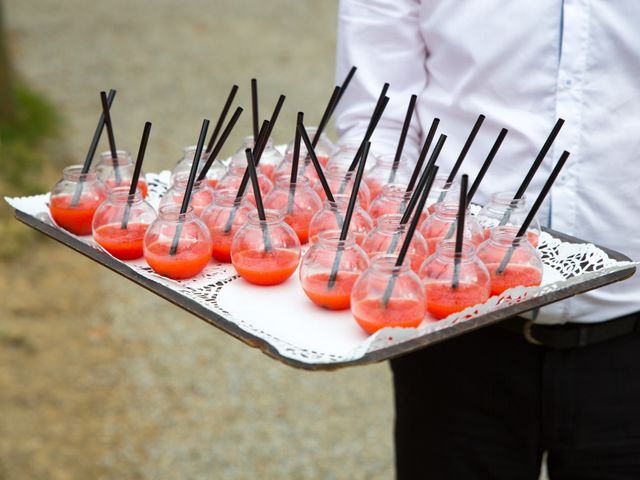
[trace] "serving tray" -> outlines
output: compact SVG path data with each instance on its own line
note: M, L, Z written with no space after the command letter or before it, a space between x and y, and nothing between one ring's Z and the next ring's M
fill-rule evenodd
M15 215L18 220L114 271L254 348L287 365L308 370L329 370L384 361L531 310L632 276L636 270L635 263L622 254L552 230L543 230L538 247L544 264L543 281L541 287L517 287L476 306L437 322L428 318L417 328L386 328L370 336L361 330L352 318L349 311L335 312L322 309L312 304L303 293L296 274L283 284L272 287L260 287L249 284L239 277L231 266L211 261L201 275L189 280L175 281L157 275L141 260L123 262L108 254L88 236L75 236L56 226L48 213L48 194L5 199L16 210ZM171 173L164 171L158 174L147 174L149 189L148 200L155 208L168 186Z

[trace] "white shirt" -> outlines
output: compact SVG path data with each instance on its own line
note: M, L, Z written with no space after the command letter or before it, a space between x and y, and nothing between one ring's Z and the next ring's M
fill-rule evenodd
M337 111L336 124L342 142L361 140L383 83L388 81L390 101L373 137L373 150L394 152L411 93L419 95L416 111L404 151L415 161L422 139L434 116L441 119L439 132L449 135L438 163L445 173L450 169L479 113L487 117L460 171L474 177L502 126L510 130L474 201L482 203L495 191L516 190L558 117L567 121L528 190L529 199L535 197L564 149L572 153L539 215L540 222L560 231L622 252L637 261L640 255L640 0L340 0L336 79L341 82L352 64L359 68ZM640 310L640 275L541 309L538 321L544 323L597 322Z

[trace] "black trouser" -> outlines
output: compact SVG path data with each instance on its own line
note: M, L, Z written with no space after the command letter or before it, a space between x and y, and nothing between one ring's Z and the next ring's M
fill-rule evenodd
M640 334L631 334L601 343L568 350L554 350L530 344L521 336L495 326L482 329L402 357L391 362L394 377L396 410L396 466L398 479L429 479L440 480L497 479L538 480L543 451L548 451L548 467L551 480L640 479Z

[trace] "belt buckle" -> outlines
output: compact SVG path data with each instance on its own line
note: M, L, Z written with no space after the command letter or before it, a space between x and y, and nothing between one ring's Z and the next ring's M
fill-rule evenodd
M533 320L528 320L524 323L523 328L523 335L526 340L531 344L538 345L544 345L539 341L533 337L532 332Z

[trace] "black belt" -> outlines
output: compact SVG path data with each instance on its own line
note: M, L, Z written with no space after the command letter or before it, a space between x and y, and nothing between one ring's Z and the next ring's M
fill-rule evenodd
M557 349L567 349L581 347L598 343L618 337L640 331L640 311L635 313L602 322L583 324L571 323L556 325L549 325L537 324L530 320L520 317L514 317L499 323L500 327L515 333L520 334L530 343Z

